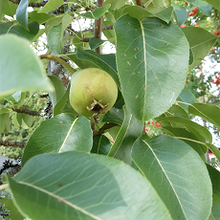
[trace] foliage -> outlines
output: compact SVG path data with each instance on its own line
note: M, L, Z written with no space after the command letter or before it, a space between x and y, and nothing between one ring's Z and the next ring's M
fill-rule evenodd
M138 219L162 219L211 220L220 218L220 190L219 185L220 173L213 167L206 165L206 153L209 148L220 162L220 150L213 144L212 135L208 129L192 120L192 117L200 117L220 129L220 109L218 105L203 102L198 99L210 92L212 76L204 80L204 74L198 75L201 62L214 46L219 50L219 8L220 0L159 1L127 1L107 0L101 5L102 1L90 1L74 1L51 0L42 2L22 0L17 5L15 1L4 0L0 12L1 21L0 26L0 99L3 103L0 110L0 125L2 137L11 132L15 132L14 125L18 125L26 129L31 127L31 137L23 133L27 130L20 130L27 144L22 154L22 169L13 177L5 176L3 188L9 187L14 205L23 216L33 219ZM46 58L61 63L71 75L78 69L94 67L102 69L112 76L119 89L118 98L112 110L98 118L86 118L77 114L71 107L69 100L70 85L65 86L62 80L54 76L49 76L50 70L42 60ZM35 47L40 41L41 36L46 36L46 54L38 56L29 45ZM96 30L76 30L76 23L82 18L89 22ZM116 53L101 54L100 49L105 42L115 45ZM40 98L42 91L48 93L50 101L45 109L46 100L38 107L36 103ZM47 112L52 102L52 115L42 118ZM100 39L101 30L107 40ZM210 21L209 26L205 26L205 20ZM214 84L218 84L218 72ZM32 7L34 11L28 11L28 6ZM15 142L22 141L19 136ZM63 50L69 47L68 52ZM219 59L217 55L213 59Z

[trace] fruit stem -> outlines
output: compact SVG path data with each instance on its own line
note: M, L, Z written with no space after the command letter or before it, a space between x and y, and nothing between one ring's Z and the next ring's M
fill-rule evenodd
M48 59L56 61L60 63L70 74L71 76L74 72L78 71L72 67L63 59L54 55L49 54L45 54L43 55L38 56L41 58L39 59Z

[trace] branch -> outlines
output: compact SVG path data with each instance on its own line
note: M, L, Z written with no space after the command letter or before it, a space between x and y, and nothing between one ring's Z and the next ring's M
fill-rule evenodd
M45 5L48 1L42 1L44 2L34 3L29 3L28 6L33 7L40 7ZM19 4L20 2L20 0L8 0L14 4Z
M143 7L143 5L142 0L136 0L136 4L141 7Z
M25 142L21 142L9 141L1 141L0 139L0 145L8 147L10 146L14 147L25 148L26 144Z
M41 116L40 112L31 110L29 110L24 106L23 105L22 109L16 109L12 108L12 110L18 113L22 113L27 114L33 116Z
M96 20L95 21L94 37L100 39L101 39L102 28L103 22L103 15L100 19ZM97 7L103 7L104 5L104 0L97 0ZM100 54L101 52L101 46L100 46L96 48L95 51Z
M77 70L73 68L63 59L54 55L48 54L44 54L46 55L40 55L40 58L43 59L47 59L54 60L60 63L71 75L75 72L77 71Z

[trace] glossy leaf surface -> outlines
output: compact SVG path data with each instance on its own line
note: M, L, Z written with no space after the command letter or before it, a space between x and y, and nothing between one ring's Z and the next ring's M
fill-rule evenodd
M16 92L17 91L29 91L38 90L53 91L53 88L49 81L47 80L44 68L40 60L34 52L30 47L30 43L25 39L15 36L17 35L8 34L6 35L1 35L0 38L0 98Z
M121 83L122 93L126 104L133 115L141 121L145 121L158 116L168 110L180 93L184 86L188 67L189 50L188 43L184 35L178 27L172 23L166 23L157 18L146 18L140 21L127 15L124 15L116 21L115 28L117 39L117 51L116 56L119 78Z
M41 124L35 131L30 138L26 146L22 160L23 165L32 157L39 154L55 152L59 152L78 150L78 151L89 152L92 148L92 132L90 124L88 120L84 117L76 118L69 114L61 114L51 119L43 122Z
M49 154L39 155L29 160L20 172L12 179L8 179L9 185L12 192L15 203L24 214L33 220L49 220L47 219L59 220L65 218L67 220L77 219L90 220L94 219L99 220L107 220L111 219L120 220L141 220L145 219L152 220L158 219L171 220L171 219L165 206L155 191L153 187L141 174L130 167L119 161L105 156L88 154L74 151L75 152L66 152L59 154Z
M166 205L173 219L202 220L206 220L210 214L212 203L212 187L208 172L204 163L196 152L183 142L169 136L164 135L151 139L138 139L133 146L132 157L137 166L139 167L146 177L152 184Z

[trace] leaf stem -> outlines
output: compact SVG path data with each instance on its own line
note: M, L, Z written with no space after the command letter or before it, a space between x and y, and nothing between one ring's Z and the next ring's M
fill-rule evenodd
M0 190L3 190L9 187L9 184L4 184L0 185Z
M40 55L40 58L43 59L48 59L56 61L60 63L70 74L71 76L74 72L78 71L72 67L63 59L54 55L48 54L43 54L45 55Z

